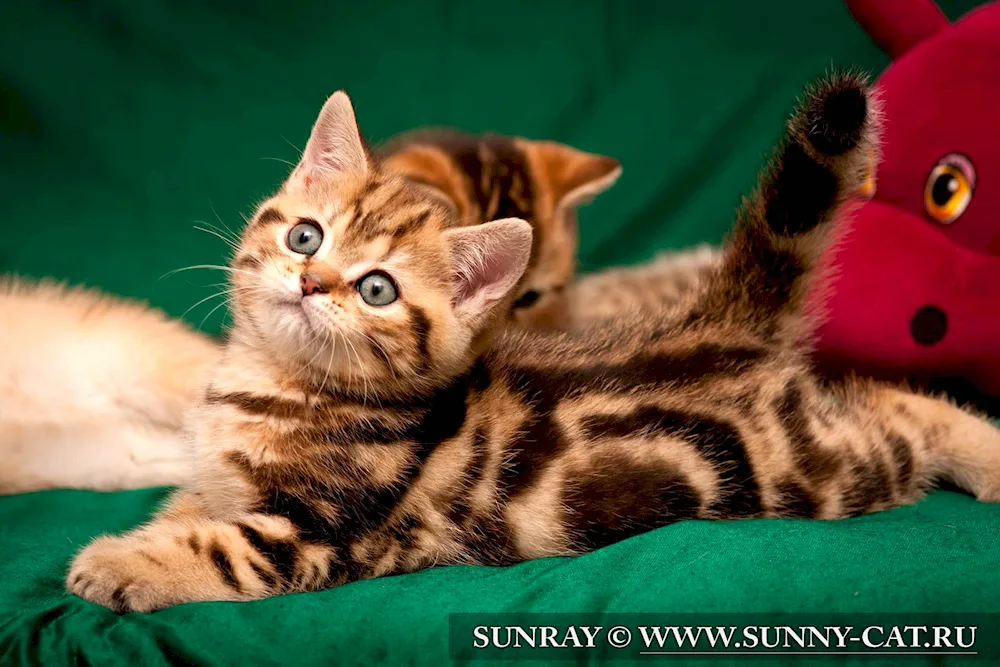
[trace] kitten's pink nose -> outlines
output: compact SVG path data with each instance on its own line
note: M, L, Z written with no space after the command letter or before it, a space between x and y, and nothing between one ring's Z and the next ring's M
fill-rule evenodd
M301 276L300 281L301 289L303 296L309 296L315 294L327 293L328 289L324 286L319 277L309 272L304 272Z

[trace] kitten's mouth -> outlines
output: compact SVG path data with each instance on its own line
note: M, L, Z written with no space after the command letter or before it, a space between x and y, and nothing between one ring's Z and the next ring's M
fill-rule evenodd
M305 314L303 301L300 299L282 299L275 302L276 309L283 312L296 313L304 316Z
M304 298L295 303L294 307L303 319L311 334L320 337L325 337L331 334L329 324L330 312L313 301Z
M281 299L274 302L274 311L278 314L293 317L299 323L304 325L311 330L313 328L305 309L303 300L299 299Z
M312 337L321 338L329 337L330 333L327 320L330 316L329 312L307 298L296 298L287 295L283 295L272 301L272 311L275 316Z
M290 299L288 300L284 300L278 301L277 305L281 308L289 309L297 311L303 311L303 299Z

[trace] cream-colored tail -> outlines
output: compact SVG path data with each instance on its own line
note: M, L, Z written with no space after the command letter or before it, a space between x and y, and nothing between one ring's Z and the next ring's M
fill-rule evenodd
M109 490L176 484L184 480L187 459L182 431L184 413L194 400L207 371L219 355L219 348L211 339L141 303L117 299L95 291L52 283L0 278L0 494L64 487Z

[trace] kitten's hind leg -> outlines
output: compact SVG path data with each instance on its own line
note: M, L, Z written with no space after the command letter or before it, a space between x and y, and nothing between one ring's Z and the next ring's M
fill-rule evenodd
M918 454L924 469L924 475L929 481L946 480L975 495L978 500L986 502L1000 502L1000 430L988 421L944 400L889 387L881 387L875 390L874 397L885 424L919 448Z
M830 76L808 89L787 124L785 137L760 175L756 190L741 206L724 263L703 298L699 311L707 318L723 317L775 340L797 340L808 331L803 319L802 304L809 283L814 279L819 257L830 241L833 220L843 204L866 184L876 163L879 123L878 106L863 76L848 74Z

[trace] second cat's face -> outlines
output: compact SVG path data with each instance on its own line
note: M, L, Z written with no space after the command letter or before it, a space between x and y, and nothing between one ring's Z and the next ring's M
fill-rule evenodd
M581 151L559 143L493 135L471 135L451 130L426 130L405 134L387 143L381 151L383 166L424 187L453 211L460 225L474 225L500 218L516 217L528 221L533 227L533 244L528 268L519 284L508 318L513 324L530 328L559 328L564 325L566 288L575 278L578 245L577 208L613 184L622 171L616 159Z

